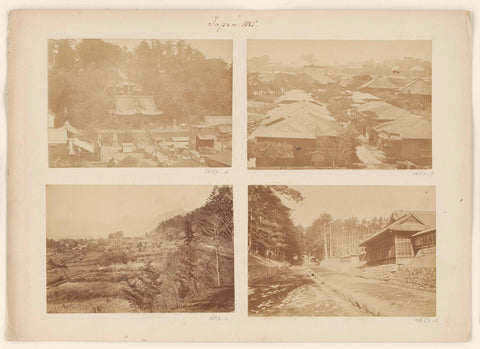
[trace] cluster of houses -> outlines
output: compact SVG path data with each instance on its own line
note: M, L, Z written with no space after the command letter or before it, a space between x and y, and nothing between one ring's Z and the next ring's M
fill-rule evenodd
M153 96L144 95L140 85L126 80L110 84L105 87L105 97L111 99L112 107L109 113L109 128L90 126L82 130L75 129L67 120L61 127L55 127L55 114L49 110L48 129L49 159L50 167L80 167L91 166L128 167L195 167L199 166L216 167L231 167L232 131L232 116L205 116L202 122L194 124L185 124L177 125L176 119L170 120L162 110L158 109Z
M409 79L396 73L392 76L371 76L370 80L362 84L353 91L347 90L343 80L328 75L326 67L309 65L304 67L303 73L314 79L313 89L307 90L296 89L284 91L282 95L274 100L274 108L263 113L260 124L256 124L249 137L257 142L270 142L288 144L293 147L293 155L288 159L275 159L256 156L254 167L284 166L323 167L335 166L340 135L343 128L351 124L364 136L360 140L365 143L365 149L375 157L375 162L381 164L390 164L399 168L430 168L432 164L432 145L431 104L431 81L423 75L425 70L419 65ZM329 100L342 99L350 101L344 118L347 122L336 120L326 107ZM392 98L407 102L399 105L414 105L426 111L421 115L384 101ZM258 83L253 88L260 95ZM331 92L326 102L322 96Z
M411 167L432 167L432 125L429 119L388 103L372 94L374 90L366 89L370 92L364 92L353 96L353 103L351 111L358 129L367 139L369 144L381 150L385 156L384 161L388 163L404 162ZM431 99L431 85L423 80L413 80L398 92L403 98ZM375 89L380 88L376 84Z

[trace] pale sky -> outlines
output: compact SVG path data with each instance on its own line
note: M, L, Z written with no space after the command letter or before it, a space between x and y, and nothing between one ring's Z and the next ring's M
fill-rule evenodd
M203 205L208 197L213 187L204 185L190 186L156 186L134 185L47 185L47 238L90 238L107 237L109 233L122 230L125 236L140 236L153 229L163 220L190 211Z
M186 43L191 45L193 48L197 49L204 54L206 58L221 58L230 63L232 62L233 48L233 44L232 40L185 40ZM104 41L109 42L113 44L119 45L121 47L125 46L127 49L132 50L138 46L142 40L140 39L104 39ZM149 39L145 40L149 43Z
M311 54L318 60L315 64L323 65L344 64L352 62L361 62L367 60L372 59L378 62L388 59L400 59L404 57L413 57L431 61L432 50L431 41L409 40L394 40L390 41L370 40L248 40L247 47L247 58L260 57L267 54L270 58L270 62L274 62L286 64L291 63L306 64L301 59L302 56Z
M307 227L324 212L332 214L334 218L347 218L353 216L357 216L360 220L364 218L368 219L379 216L386 217L390 216L393 210L406 210L435 211L435 188L432 186L424 187L426 186L289 186L301 192L305 199L298 204L291 202L284 201L285 204L293 209L292 216L295 224L300 224Z

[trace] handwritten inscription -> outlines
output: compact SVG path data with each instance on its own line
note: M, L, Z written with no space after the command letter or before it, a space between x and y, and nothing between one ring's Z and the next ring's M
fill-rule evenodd
M414 176L432 176L434 174L433 170L426 171L424 170L416 170L412 172L413 177Z
M418 323L429 324L438 323L439 321L439 319L435 317L436 318L426 317L419 317L414 319L414 321Z
M215 16L212 20L208 22L208 26L215 30L216 32L220 32L226 30L239 28L242 29L252 29L258 27L259 21L255 19L243 19L239 18L238 20L227 19L223 19L219 16Z
M221 169L214 169L208 168L204 170L205 174L216 175L221 175L228 174L228 169L224 169L220 168Z
M211 315L209 318L210 321L225 321L229 319L228 316L222 315L224 316L215 315Z

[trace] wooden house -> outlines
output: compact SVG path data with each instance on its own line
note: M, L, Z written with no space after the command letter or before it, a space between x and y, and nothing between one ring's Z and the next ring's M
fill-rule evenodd
M407 113L396 120L375 126L370 129L370 138L379 148L385 152L386 158L395 161L409 161L418 166L432 166L432 126L430 121L411 113Z
M394 211L390 217L389 224L378 232L361 242L358 246L365 247L366 253L365 258L368 266L386 264L406 265L415 255L414 244L416 243L415 234L435 227L436 216L434 211Z
M329 144L335 147L338 143L339 136L341 132L341 125L335 121L329 120L322 116L312 113L305 112L297 114L291 114L285 113L284 117L278 116L257 128L251 135L257 142L268 142L288 144L292 146L293 156L286 159L280 159L274 160L267 158L256 156L256 167L282 166L299 167L318 165L330 165L332 161L331 156L331 149L319 149L318 144L320 139L324 144ZM314 152L323 151L321 158ZM319 159L322 160L319 164Z

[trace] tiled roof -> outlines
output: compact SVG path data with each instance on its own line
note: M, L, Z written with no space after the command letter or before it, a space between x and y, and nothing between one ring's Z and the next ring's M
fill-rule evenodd
M301 90L290 90L282 96L281 96L275 100L275 103L291 102L300 101L306 101L315 102L315 99L312 97L307 93Z
M370 101L358 106L357 110L361 113L365 114L366 113L371 113L375 115L375 119L381 121L392 121L397 119L404 115L411 113L404 109L399 108L383 101Z
M204 119L206 124L211 125L217 126L218 125L225 125L232 124L232 116L230 115L228 116L205 116Z
M421 79L417 79L409 83L399 90L401 94L422 95L427 95L431 96L432 92L432 87L431 83Z
M397 86L390 82L386 77L382 76L377 76L370 81L360 86L360 90L362 88L383 89L395 89L398 87Z
M382 99L369 93L362 92L358 91L354 91L351 97L353 101L353 103L364 103L370 101L378 101Z
M390 135L397 135L402 138L413 139L432 139L432 126L430 121L423 118L417 115L411 113L407 113L396 120L375 126L374 129L378 132L384 132Z
M387 232L392 231L409 231L418 232L423 231L427 229L435 228L436 224L436 213L433 211L409 211L397 210L392 213L390 220L390 223L385 227L376 233L364 240L358 245L365 246L368 242L373 240Z
M156 108L155 102L153 96L120 95L122 96L115 96L114 101L114 107L113 114L118 115L134 115L138 114L143 115L163 115L164 113Z
M334 121L335 120L330 114L327 108L321 105L315 103L304 101L299 101L288 104L284 104L267 112L267 118L264 123L271 123L280 118L285 119L290 118L288 117L304 114L308 114L320 117L326 120Z
M335 121L326 120L321 117L308 114L299 114L283 120L281 120L268 126L264 125L256 129L252 134L253 137L264 138L287 138L310 139L314 139L320 136L339 136L342 127Z

